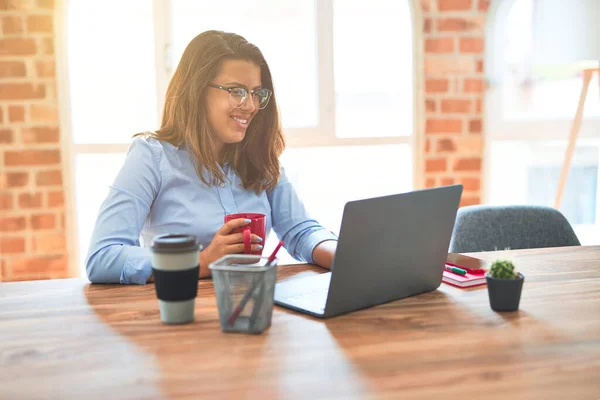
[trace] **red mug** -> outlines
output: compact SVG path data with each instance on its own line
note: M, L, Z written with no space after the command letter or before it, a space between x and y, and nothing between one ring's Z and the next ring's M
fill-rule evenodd
M251 222L245 226L237 228L231 233L244 233L244 254L262 255L262 249L258 250L252 251L251 246L251 234L255 234L263 239L262 243L263 247L266 237L266 218L265 214L255 213L238 213L234 214L225 215L224 222L226 223L234 219L242 218L251 220Z

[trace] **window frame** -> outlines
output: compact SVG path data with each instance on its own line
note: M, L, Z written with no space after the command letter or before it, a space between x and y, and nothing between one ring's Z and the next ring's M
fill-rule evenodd
M486 84L484 107L484 120L486 136L484 147L483 181L482 188L482 203L489 203L492 185L491 178L491 165L492 143L497 142L520 141L524 142L551 143L559 141L568 142L571 128L577 108L576 101L572 106L572 116L552 119L548 118L539 118L523 120L504 120L502 89L503 60L502 53L504 46L503 32L511 9L517 0L492 0L489 10L485 32L485 51L484 58L486 66L485 76ZM578 137L577 144L599 146L599 161L600 159L600 139L597 134L600 130L600 117L587 115L584 108L583 120ZM595 224L581 224L577 226L583 229L588 229L594 226L600 225L600 161L597 185Z
M319 98L318 125L312 128L285 128L286 146L290 148L298 148L332 146L372 146L390 144L407 144L411 146L413 170L412 175L413 188L422 188L424 181L423 164L424 122L421 118L423 114L424 88L422 81L423 56L421 47L422 17L420 6L413 1L407 0L411 17L413 76L413 127L411 136L356 138L338 138L335 133L335 102L333 46L333 0L314 0L316 5L317 20L318 94ZM79 242L76 192L74 187L75 179L74 167L76 156L80 154L93 154L126 153L131 143L77 143L73 142L69 88L67 35L68 37L68 0L57 5L56 14L55 42L57 69L57 92L59 100L61 137L64 157L65 207L67 218L67 238L69 245L70 276L79 276L81 269L79 257L82 243ZM174 65L170 65L171 38L170 19L170 0L152 0L153 11L157 101L157 126L159 126L166 91Z

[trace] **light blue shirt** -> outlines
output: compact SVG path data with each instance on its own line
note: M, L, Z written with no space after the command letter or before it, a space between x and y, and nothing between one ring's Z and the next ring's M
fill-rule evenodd
M297 260L313 264L312 253L317 245L326 240L337 240L337 236L324 228L315 220L310 217L282 168L280 178L276 187L258 194L243 187L241 180L227 163L222 169L228 180L222 185L206 185L199 177L185 146L176 147L168 143L149 138L136 138L130 147L125 161L100 209L86 259L86 271L91 282L98 283L145 284L152 273L150 245L154 236L163 233L183 233L196 235L204 248L208 246L219 228L223 225L225 214L243 212L264 213L267 217L267 232L274 230L280 240L284 241L286 250Z

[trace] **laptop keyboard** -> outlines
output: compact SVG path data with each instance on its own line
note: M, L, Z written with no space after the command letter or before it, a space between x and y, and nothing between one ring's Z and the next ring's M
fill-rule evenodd
M284 306L287 305L300 309L316 313L324 313L328 295L331 273L326 273L298 279L291 279L285 282L277 283L275 290L275 301Z
M286 298L285 300L290 303L301 308L313 309L317 308L323 311L325 306L328 292L326 291L317 291L313 292L306 293Z

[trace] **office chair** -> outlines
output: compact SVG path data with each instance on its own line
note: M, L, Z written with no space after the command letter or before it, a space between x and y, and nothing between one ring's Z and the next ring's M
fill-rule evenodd
M506 206L478 205L462 207L458 211L450 245L449 252L457 253L502 250L507 248L516 249L573 246L579 246L580 242L566 218L558 210L549 207L520 205Z

